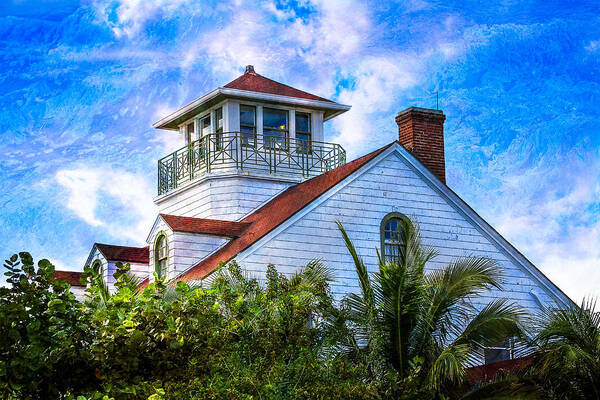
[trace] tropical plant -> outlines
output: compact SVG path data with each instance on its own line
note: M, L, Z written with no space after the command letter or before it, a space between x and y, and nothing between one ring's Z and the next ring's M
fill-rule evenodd
M383 259L378 253L379 269L370 274L343 226L338 221L338 226L349 252L353 258L359 281L360 293L348 295L345 300L351 334L342 345L351 356L361 357L378 379L386 372L385 364L390 365L397 372L400 383L417 377L425 389L438 391L459 385L464 381L466 368L482 360L484 347L512 337L520 337L523 332L524 309L504 299L495 300L479 309L470 300L492 288L501 289L501 269L496 262L488 258L474 257L459 258L442 268L426 271L426 264L436 256L436 252L422 243L418 225L407 219L402 221L397 256L392 259Z
M54 266L47 260L40 260L36 267L30 254L22 251L5 262L7 286L0 288L0 399L48 399L57 398L75 384L84 390L92 385L95 379L93 370L90 366L92 359L87 347L89 331L87 315L82 312L81 305L69 291L69 286L62 280L53 280Z
M547 398L564 399L600 399L600 313L596 308L596 300L584 299L580 307L574 304L569 307L543 308L535 318L533 343L537 346L534 356L534 361L529 372L546 391Z

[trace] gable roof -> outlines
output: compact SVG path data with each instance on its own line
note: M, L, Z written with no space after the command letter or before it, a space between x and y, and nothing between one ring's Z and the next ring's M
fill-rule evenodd
M333 101L303 91L270 79L256 73L254 70L253 66L247 66L245 73L241 76L225 85L225 88L264 93L279 95L289 97L308 99L333 103Z
M251 214L244 218L241 222L249 225L240 237L232 240L200 262L182 273L175 279L185 281L202 279L214 271L220 262L227 262L231 260L239 253L249 247L328 190L359 169L396 142L393 142L373 152L311 179L290 187Z
M109 261L119 261L143 263L149 263L149 246L143 247L134 247L113 245L97 243L93 244L104 256Z
M169 226L174 231L207 234L220 236L237 237L241 236L251 223L242 222L219 220L199 218L177 216L165 214L159 214L162 218Z
M62 279L66 281L69 285L74 286L82 286L80 287L86 286L81 283L81 278L82 272L68 271L55 270L53 274L53 279L51 280L58 279Z

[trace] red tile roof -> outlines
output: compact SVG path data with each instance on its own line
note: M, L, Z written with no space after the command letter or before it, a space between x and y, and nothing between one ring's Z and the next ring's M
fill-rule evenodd
M55 270L53 276L53 280L56 279L62 279L66 281L69 285L74 286L86 286L82 284L81 283L80 279L81 279L82 272L66 271Z
M107 260L114 261L119 261L143 263L149 263L149 247L133 247L112 245L97 243L93 244L97 247Z
M333 103L333 101L305 92L267 78L260 75L255 72L252 66L247 66L246 71L243 75L232 81L224 86L226 88L265 93L312 100L323 101Z
M181 274L176 280L188 281L201 279L213 272L220 262L227 262L233 259L237 254L246 249L313 201L318 197L366 164L394 143L393 142L377 150L344 165L289 188L279 195L245 218L240 222L251 224L239 238L234 239L208 257Z
M165 214L160 214L164 221L175 231L209 234L213 235L235 237L241 236L251 223L231 221L208 219L188 217L184 217Z

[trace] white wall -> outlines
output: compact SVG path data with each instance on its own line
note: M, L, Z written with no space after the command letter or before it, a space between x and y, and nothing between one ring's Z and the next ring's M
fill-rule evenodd
M159 217L152 229L148 239L148 243L150 247L150 262L147 268L151 281L153 280L154 266L154 244L156 236L162 231L166 233L168 242L168 279L172 279L230 240L228 238L211 235L182 232L175 232Z
M208 179L200 182L157 203L160 213L182 216L201 218L219 219L233 221L238 220L271 198L282 190L292 185L285 181L264 180L233 176L235 177Z
M270 240L264 240L239 255L237 260L251 273L263 275L268 264L273 262L280 272L291 273L314 258L322 258L327 265L335 269L337 277L332 289L336 297L340 298L348 292L358 290L356 274L353 264L335 224L336 219L342 222L371 272L377 269L376 249L380 246L380 224L383 217L390 212L400 212L412 218L419 223L424 242L435 247L441 254L427 266L431 269L442 267L457 257L472 255L489 257L498 261L503 268L506 277L505 292L493 290L474 300L476 304L481 305L499 297L507 297L532 310L539 308L536 299L530 292L535 290L543 302L552 302L549 292L536 281L523 267L519 266L502 250L494 245L486 235L472 224L435 190L431 187L394 152L390 154L315 208L306 213Z

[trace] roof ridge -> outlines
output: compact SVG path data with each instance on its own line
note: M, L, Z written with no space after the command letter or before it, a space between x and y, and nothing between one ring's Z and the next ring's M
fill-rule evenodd
M201 279L213 272L219 262L227 262L246 249L301 210L317 198L353 173L361 168L396 142L396 141L343 165L303 182L290 187L278 195L239 222L247 222L251 224L240 237L232 240L210 255L181 273L175 280L194 280Z
M246 72L237 78L222 86L226 88L255 92L259 92L282 95L287 97L304 98L332 103L336 103L333 101L325 98L305 91L277 81L259 74L253 70L250 72ZM259 85L257 81L251 82L257 78L266 81L271 84L272 88L266 88L264 86Z

